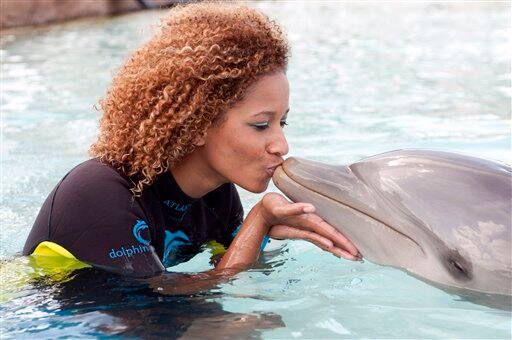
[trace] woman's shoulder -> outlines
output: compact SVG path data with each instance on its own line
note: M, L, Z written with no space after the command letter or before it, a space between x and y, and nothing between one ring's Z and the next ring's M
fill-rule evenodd
M110 165L103 163L97 158L92 158L81 163L77 165L69 171L67 177L80 178L93 178L98 179L111 177L120 178L125 177L119 173L116 169Z
M121 190L123 192L130 193L129 188L130 184L128 178L123 175L111 166L103 163L98 158L94 158L85 161L77 165L66 174L61 181L59 190L81 192L89 192L93 194L97 194L101 193Z

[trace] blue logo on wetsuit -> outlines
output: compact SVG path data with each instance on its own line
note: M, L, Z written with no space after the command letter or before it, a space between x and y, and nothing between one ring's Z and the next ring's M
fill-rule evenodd
M118 249L112 248L109 253L109 257L113 259L116 258L125 256L126 257L131 257L135 255L144 253L150 251L149 245L150 241L144 238L141 234L144 230L150 231L146 222L142 220L137 220L134 226L132 231L134 236L140 244L136 245L126 246L122 246Z
M173 209L178 212L184 212L188 210L191 206L191 204L180 204L171 200L166 200L162 202L167 206Z
M173 233L167 229L165 232L163 261L162 261L166 266L171 265L167 262L169 262L170 256L179 246L184 245L192 243L189 238L183 231L179 230Z
M137 220L137 221L133 228L133 233L136 239L141 243L145 245L149 245L150 243L149 241L143 238L141 234L144 230L148 230L149 232L149 228L146 222L142 220Z

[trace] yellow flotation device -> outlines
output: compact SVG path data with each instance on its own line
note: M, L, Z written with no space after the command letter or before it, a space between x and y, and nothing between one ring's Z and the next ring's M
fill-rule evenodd
M11 260L0 261L0 275L1 279L0 286L0 302L4 302L16 297L16 293L19 291L31 281L36 278L45 278L52 282L65 282L72 278L71 274L74 270L91 266L78 260L73 254L63 247L56 243L48 241L44 241L39 244L31 255L27 257L18 257Z

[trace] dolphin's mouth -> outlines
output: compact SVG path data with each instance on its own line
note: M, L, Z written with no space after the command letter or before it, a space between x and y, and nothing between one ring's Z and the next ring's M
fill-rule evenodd
M276 186L287 195L289 194L280 183L285 181L292 182L328 200L330 200L340 205L350 209L375 221L382 225L399 236L406 239L414 244L424 255L425 252L421 245L414 239L400 230L398 230L381 219L362 209L361 204L353 203L348 199L343 199L339 192L353 192L360 191L353 194L360 200L365 200L371 204L375 204L374 199L366 192L361 190L361 186L353 181L352 175L345 177L340 167L325 168L326 178L319 178L305 169L298 166L304 160L299 161L290 157L281 166L277 168L272 179ZM336 182L334 176L343 177L343 183ZM310 163L314 164L317 162L304 161Z

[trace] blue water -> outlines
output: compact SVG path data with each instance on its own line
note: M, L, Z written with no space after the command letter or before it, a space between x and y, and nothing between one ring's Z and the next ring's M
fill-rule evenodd
M94 107L105 91L114 72L137 46L151 35L162 12L152 11L105 19L88 19L49 27L6 34L1 36L1 201L0 267L3 281L0 308L2 337L63 337L170 336L230 338L512 338L510 313L472 303L421 282L399 270L368 263L355 263L337 259L305 242L273 243L256 267L208 292L188 297L169 297L144 284L86 269L70 274L43 275L28 265L28 259L17 257L41 204L58 180L74 165L88 158L87 149L95 136L99 113ZM510 5L504 2L392 3L264 2L253 4L281 22L288 34L293 52L288 72L291 88L291 109L287 131L291 155L333 163L350 163L366 156L406 146L450 150L511 163L511 52ZM188 262L170 270L196 273L210 268L207 249ZM240 191L246 212L262 196Z

